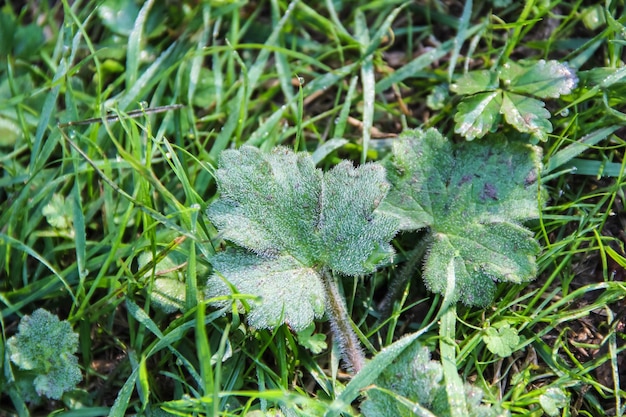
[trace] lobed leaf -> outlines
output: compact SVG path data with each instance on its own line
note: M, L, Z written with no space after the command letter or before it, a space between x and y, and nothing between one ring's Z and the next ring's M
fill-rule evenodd
M72 220L71 216L72 210L72 203L70 199L66 199L62 194L55 193L47 204L42 208L42 213L46 218L47 222L53 227L57 229L70 229L72 226Z
M451 416L449 403L444 384L444 377L441 363L431 360L428 348L422 346L418 343L414 343L398 356L380 375L367 391L367 399L361 404L361 411L365 417L386 417L435 416L444 417ZM479 388L466 384L464 388L466 399L467 413L471 416L505 416L510 415L499 406L491 407L482 404L483 392Z
M392 189L380 210L398 217L402 230L414 230L429 227L432 243L424 266L424 280L431 291L444 294L447 286L446 270L451 258L455 263L455 288L453 301L461 301L469 305L486 305L492 300L497 281L521 282L533 279L536 273L535 258L539 251L539 247L532 234L519 223L539 215L537 176L539 171L540 148L505 139L502 135L473 144L465 142L454 146L437 131L431 128L425 132L418 130L405 132L394 144L393 153L387 164Z
M248 250L231 250L218 254L212 261L217 274L209 279L207 297L230 294L228 282L240 292L260 296L260 302L253 302L250 308L249 322L256 327L273 327L285 322L296 330L301 330L324 312L325 299L320 274L324 267L346 275L358 275L372 272L377 267L392 260L393 250L389 242L396 232L397 220L391 216L379 214L376 209L389 190L384 168L377 164L366 164L356 168L347 160L325 173L316 169L312 158L306 153L295 153L281 146L267 155L252 147L245 146L238 150L223 151L216 177L221 197L208 208L207 215L222 237Z
M502 104L502 93L499 89L495 91L483 92L465 98L458 104L458 110L454 117L455 123L455 132L463 136L469 140L485 136L487 133L496 129L500 119L500 111Z
M520 338L516 329L507 324L504 324L498 327L495 326L485 329L485 333L482 337L489 351L502 357L507 357L512 354L519 343Z
M546 61L542 59L534 63L522 61L518 63L510 61L504 64L500 70L500 77L508 90L518 93L528 94L542 98L557 98L563 95L570 94L578 83L578 79L574 70L567 65L554 60Z
M39 309L22 318L19 325L17 334L7 339L7 346L10 360L22 370L29 371L35 376L32 382L37 394L46 396L53 399L60 399L64 392L71 390L81 381L82 377L77 358L73 354L78 348L78 335L72 331L70 324L66 321L60 321L57 316L43 309Z
M502 104L500 112L504 115L505 120L519 131L522 132L530 133L542 142L547 140L547 133L552 133L552 126L548 119L551 117L550 112L545 109L545 103L539 100L525 96L504 91L503 96Z
M482 70L473 71L467 72L457 79L456 82L450 85L450 90L458 94L467 95L478 94L476 93L497 89L499 86L498 74L494 71Z

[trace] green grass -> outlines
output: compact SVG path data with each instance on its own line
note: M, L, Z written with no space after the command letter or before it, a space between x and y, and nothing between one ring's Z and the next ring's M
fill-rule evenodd
M499 8L491 1L466 2L465 10L454 2L352 1L298 2L276 0L259 2L195 1L145 3L138 20L110 20L102 2L25 2L26 6L3 5L0 39L0 307L3 342L15 333L20 317L42 307L68 320L79 335L83 383L63 400L30 407L4 389L11 374L7 357L0 364L0 415L43 415L57 411L70 415L157 415L163 410L180 415L269 415L281 408L285 415L321 415L331 409L358 416L358 403L340 403L350 375L342 369L325 321L316 324L316 333L326 335L327 349L312 354L285 325L271 331L248 328L243 312L216 311L204 300L202 287L210 271L212 255L224 245L203 212L217 195L213 176L221 150L248 143L266 150L280 144L313 152L324 170L344 157L359 162L380 159L403 127L436 127L452 138L457 97L451 96L438 111L425 106L430 92L470 69L488 69L507 59L555 59L569 62L578 72L580 83L574 94L547 102L554 130L543 147L547 196L541 218L529 224L543 246L537 281L521 285L501 284L495 304L481 310L457 306L456 365L462 379L485 389L487 402L499 402L515 416L541 416L548 389L561 390L568 400L560 415L603 416L626 414L624 382L625 254L624 168L625 78L623 55L625 24L623 2L528 2ZM418 235L408 234L397 237L398 264L367 277L344 281L343 292L369 358L402 335L421 330L438 314L441 300L425 291L418 275L405 288L384 326L380 325L376 306ZM167 315L154 307L155 280L163 273L157 262L169 256L177 260L186 298L182 311ZM510 357L495 356L484 346L484 328L506 322L522 336ZM168 112L129 117L132 110L177 104L186 106ZM436 324L418 338L434 350L439 338ZM103 120L85 125L57 125L95 117ZM138 257L149 252L153 260L141 268ZM584 24L595 16L601 21L596 28ZM111 112L119 121L103 118ZM134 2L118 2L132 9Z

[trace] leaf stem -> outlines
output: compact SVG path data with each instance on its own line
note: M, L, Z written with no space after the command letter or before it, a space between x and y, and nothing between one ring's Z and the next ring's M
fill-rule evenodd
M385 296L378 306L378 310L380 313L380 317L379 322L383 322L391 315L394 302L400 298L400 294L404 291L409 280L413 277L415 272L423 258L427 248L431 242L431 238L424 238L419 241L413 250L409 252L407 261L402 268L399 273L393 276L389 284L387 292Z
M349 370L356 374L361 370L365 363L365 358L358 338L352 327L352 321L347 312L346 306L335 279L331 272L326 267L321 273L325 291L327 303L327 311L331 325L331 329L341 351L343 358L346 363Z

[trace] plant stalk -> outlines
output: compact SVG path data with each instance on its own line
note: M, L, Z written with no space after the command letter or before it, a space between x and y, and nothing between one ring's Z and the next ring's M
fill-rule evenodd
M379 322L383 322L391 315L394 303L399 299L401 294L405 289L408 282L413 276L423 258L426 251L432 240L428 238L422 239L408 255L407 261L402 268L399 273L393 276L383 299L378 306L378 310L380 314Z
M343 359L347 365L348 370L355 374L361 370L365 363L365 357L358 338L352 327L352 320L348 314L346 306L335 279L331 272L325 268L321 273L325 291L327 306L327 311L331 325L331 329L340 349Z

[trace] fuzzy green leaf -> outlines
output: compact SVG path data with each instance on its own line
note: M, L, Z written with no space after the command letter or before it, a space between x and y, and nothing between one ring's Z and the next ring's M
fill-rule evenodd
M229 283L240 293L256 295L259 299L249 301L251 306L248 321L251 326L258 328L272 328L286 322L295 330L305 329L314 319L323 316L325 305L324 290L318 275L314 269L305 267L293 257L287 255L275 257L260 256L248 251L230 248L218 254L212 260L214 268L220 272L209 280L206 295L212 297L231 294ZM219 276L224 277L227 281L219 280Z
M500 117L500 111L502 103L502 91L496 90L476 94L465 98L459 103L457 112L454 118L455 122L455 132L463 136L469 140L482 137L489 132L496 130Z
M467 72L457 79L456 82L450 85L450 90L458 94L469 95L485 91L494 90L499 87L498 74L492 71L482 70L475 71Z
M361 404L361 411L365 417L396 417L431 416L446 417L451 416L444 384L442 365L438 362L431 360L429 350L418 343L414 343L398 356L391 365L386 368L367 391L367 399ZM482 404L483 393L480 389L467 384L465 390L468 416L480 416L487 417L506 416L509 414L498 407L489 407Z
M43 309L38 309L29 316L27 315L22 318L18 327L18 333L7 340L7 345L11 361L22 370L30 371L36 375L33 382L36 394L59 400L63 393L72 389L81 381L82 375L77 363L77 359L73 354L78 348L78 335L72 331L70 324L66 321L60 321L58 317Z
M542 98L557 98L563 95L570 94L577 84L578 80L574 70L567 65L553 60L548 61L540 60L535 63L527 62L508 62L503 65L500 71L500 78L508 90L518 93L528 94Z
M254 147L244 146L239 150L223 151L216 177L221 197L208 208L207 215L224 238L250 251L230 250L216 255L212 262L217 274L210 278L207 288L207 297L230 294L228 283L235 287L238 292L260 296L260 301L251 303L249 321L255 327L273 327L285 322L296 330L301 330L324 311L325 300L320 273L324 267L346 275L358 275L373 272L378 266L391 261L393 250L389 242L395 234L398 222L392 217L379 214L375 210L387 193L389 186L385 178L385 170L381 165L369 163L356 168L347 160L325 173L316 169L313 160L308 154L299 153L280 147L267 155Z
M504 92L503 97L502 104L500 112L504 115L505 120L519 131L522 132L530 133L538 139L545 142L547 139L546 133L552 133L552 126L548 119L551 117L550 112L545 109L545 104L540 100L525 96L508 92Z
M552 132L552 126L549 121L550 115L543 102L530 96L541 98L557 98L561 95L571 93L578 83L578 79L573 69L556 61L541 60L536 62L523 61L519 62L506 62L497 72L484 70L472 71L465 74L449 87L458 94L469 96L463 98L459 104L455 118L455 132L469 140L482 137L490 131L495 131L500 120L500 114L504 116L506 121L521 132L529 133L543 141L547 140L546 134Z
M539 213L537 176L539 171L540 149L499 136L476 143L465 142L455 145L447 140L435 129L405 132L394 144L393 154L387 164L392 189L380 209L399 218L402 230L416 230L428 227L430 231L431 247L425 263L424 278L427 285L432 291L443 294L447 286L446 268L452 258L455 263L455 294L452 301L461 301L469 305L486 305L491 301L498 281L521 282L533 279L536 272L535 257L540 249L530 231L520 225L522 221L537 217Z

